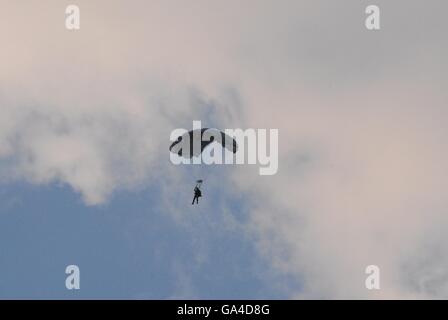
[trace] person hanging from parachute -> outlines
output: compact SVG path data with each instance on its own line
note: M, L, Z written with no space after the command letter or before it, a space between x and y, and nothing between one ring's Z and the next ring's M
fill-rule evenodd
M193 197L192 206L194 203L196 199L196 204L198 204L199 197L202 197L202 193L200 189L201 183L202 185L202 180L197 180L197 183L194 189L194 199Z
M233 153L237 153L238 146L236 140L225 133L217 129L207 128L203 128L201 129L191 130L178 137L173 141L169 148L170 152L186 159L190 159L194 157L200 156L206 147L215 142L219 143L224 148ZM194 197L192 202L192 206L196 200L196 204L198 204L199 197L202 197L202 193L200 189L203 181L198 179L194 191ZM202 141L203 134L208 131L210 138Z

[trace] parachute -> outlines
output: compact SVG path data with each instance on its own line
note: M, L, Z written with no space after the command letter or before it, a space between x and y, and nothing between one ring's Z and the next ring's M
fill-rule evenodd
M197 180L196 183L196 187L199 188L200 188L203 182L203 180Z
M207 146L214 142L220 143L223 147L232 152L236 153L238 148L236 140L223 132L217 129L205 128L200 129L192 130L178 137L176 141L171 144L169 150L173 153L185 158L191 158L194 156L199 156Z

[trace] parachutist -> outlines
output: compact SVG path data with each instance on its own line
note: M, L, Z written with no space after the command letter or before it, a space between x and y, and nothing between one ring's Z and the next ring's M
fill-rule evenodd
M198 204L198 200L202 195L202 194L198 186L195 186L194 191L194 197L192 202L192 206L194 203L196 199L196 204Z

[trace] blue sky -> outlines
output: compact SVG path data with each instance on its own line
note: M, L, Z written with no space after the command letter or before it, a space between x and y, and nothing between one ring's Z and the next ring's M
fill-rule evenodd
M55 185L39 186L19 183L2 187L0 193L0 242L2 246L0 253L1 270L0 285L0 298L42 299L47 298L78 299L87 298L136 299L205 298L211 299L228 298L287 298L291 284L290 279L273 272L268 262L258 255L250 236L220 229L218 225L207 225L210 219L220 220L221 211L206 212L199 206L192 207L190 203L185 203L184 215L196 215L194 228L177 223L168 213L156 208L153 204L159 195L156 189L136 192L124 192L117 195L107 204L97 207L88 207L83 204L78 195L67 187ZM81 289L69 291L65 287L65 267L71 264L79 265L81 273ZM198 245L204 255L198 264L197 255ZM243 210L236 206L235 215L244 215ZM197 219L197 215L211 215L208 219Z

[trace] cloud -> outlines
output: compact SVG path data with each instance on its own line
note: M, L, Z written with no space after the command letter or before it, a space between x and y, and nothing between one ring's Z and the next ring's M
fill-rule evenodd
M168 165L167 140L172 129L180 127L189 128L192 120L205 118L223 127L279 128L280 149L279 173L272 177L259 177L255 167L246 166L233 169L232 182L246 197L251 209L248 231L256 235L259 249L279 271L300 279L304 288L294 297L343 298L380 298L447 297L446 260L440 252L446 251L447 183L445 177L448 152L446 146L446 58L448 46L439 24L447 8L443 1L434 1L431 5L378 1L382 14L382 31L370 33L364 29L364 10L368 3L350 1L342 6L324 1L259 1L210 3L200 0L187 6L175 1L154 2L136 1L131 5L110 1L78 1L82 15L80 32L69 32L63 28L65 2L47 1L28 4L8 3L8 16L0 18L0 34L3 49L0 56L0 136L1 176L3 180L22 179L34 183L66 183L81 194L85 202L91 205L104 203L116 191L158 183L165 196L159 201L169 210L176 211L171 193L181 180ZM364 289L365 267L370 264L380 265L382 290L373 292Z
M430 116L424 106L429 104L440 105L441 101L424 101L416 96L409 97L408 90L396 89L387 106L381 106L387 86L370 87L364 96L381 97L381 101L363 99L359 96L337 96L300 107L293 113L296 129L289 133L287 123L280 127L282 153L278 176L262 184L259 177L237 179L245 189L253 191L256 198L266 199L253 214L254 223L261 229L261 249L276 258L276 264L286 272L299 273L304 279L306 297L376 297L395 298L427 293L402 288L407 285L402 278L408 277L405 266L416 263L435 243L421 247L430 237L439 246L443 241L442 232L433 230L445 224L447 182L442 174L448 154L443 145L443 124L438 120L446 116L446 110L433 110ZM364 268L370 264L379 264L383 273L382 291L373 295L364 288ZM434 93L430 87L417 92L427 100ZM339 106L333 109L326 107L331 104ZM445 263L437 260L430 263Z

